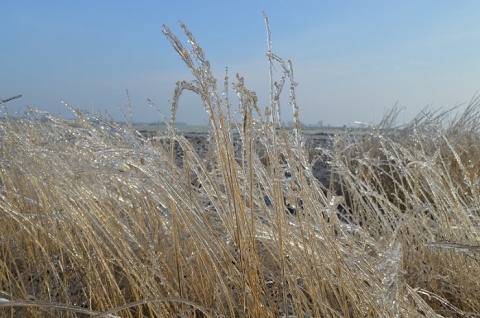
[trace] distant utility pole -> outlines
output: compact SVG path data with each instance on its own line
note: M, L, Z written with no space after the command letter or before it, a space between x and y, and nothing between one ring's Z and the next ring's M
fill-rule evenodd
M16 95L18 96L14 96L6 99L0 99L0 103L5 103L12 100L22 97L22 95Z

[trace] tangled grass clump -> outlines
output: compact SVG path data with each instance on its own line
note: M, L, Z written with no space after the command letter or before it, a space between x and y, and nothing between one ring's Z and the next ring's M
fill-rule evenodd
M0 306L1 316L30 317L351 317L471 317L480 316L480 262L479 103L475 98L462 116L452 119L445 113L426 112L401 129L393 129L397 109L385 117L385 121L356 141L347 134L337 134L330 149L321 149L330 168L329 184L322 184L313 174L310 150L305 147L295 96L295 84L292 66L268 50L269 62L283 70L279 81L271 80L271 104L262 112L255 94L246 88L240 75L232 87L240 101L241 122L237 122L230 113L228 77L221 92L201 48L187 28L182 25L191 47L191 51L165 26L164 33L195 79L177 83L172 105L170 129L161 140L147 140L129 125L123 125L72 107L77 119L70 120L33 110L25 117L9 117L0 123ZM183 90L191 90L200 97L210 118L208 151L201 157L193 144L175 130L175 113ZM278 119L282 89L287 84L296 125L292 131L284 129ZM239 131L240 145L234 148L234 130ZM184 153L181 162L175 156L177 146Z

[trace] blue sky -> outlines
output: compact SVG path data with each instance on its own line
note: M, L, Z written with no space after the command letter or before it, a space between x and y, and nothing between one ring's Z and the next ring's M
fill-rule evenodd
M480 1L445 1L441 0L399 1L360 0L355 1L207 1L19 1L2 2L0 66L0 99L22 94L22 98L7 103L9 111L24 111L29 107L69 116L69 111L59 101L64 100L77 108L105 112L121 120L119 109L127 104L125 90L129 89L135 121L155 122L161 118L146 104L149 97L167 116L176 81L192 79L192 75L176 54L162 33L162 24L167 25L183 40L178 21L182 21L189 27L204 50L219 80L223 79L225 66L229 68L230 79L234 79L237 72L244 76L247 87L257 92L262 107L267 107L269 82L265 27L262 12L268 15L272 31L273 51L278 55L293 62L301 120L307 123L323 122L330 125L353 125L355 121L378 122L395 103L406 109L400 120L408 122L426 106L445 109L470 100L480 88ZM177 120L195 124L204 124L207 120L200 100L190 93L182 97ZM289 97L285 96L282 112L285 121L291 120L291 109L286 105Z

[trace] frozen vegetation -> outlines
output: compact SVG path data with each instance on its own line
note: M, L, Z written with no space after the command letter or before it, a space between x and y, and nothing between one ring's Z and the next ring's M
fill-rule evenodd
M194 77L192 82L178 82L172 101L172 117L168 131L159 138L145 138L129 125L119 124L69 106L77 117L71 121L33 109L27 117L8 117L0 123L0 308L2 317L412 317L476 317L480 315L480 178L479 101L474 98L462 114L426 110L404 127L395 127L397 109L393 109L382 122L362 135L332 134L329 146L306 147L298 114L292 65L268 51L270 65L281 71L280 78L272 78L270 105L262 109L239 75L232 83L215 80L201 47L183 25L189 45L187 49L166 26L163 32ZM197 93L210 117L208 144L204 152L175 129L175 112L183 89ZM294 127L288 131L278 127L279 100L292 107ZM232 120L229 95L239 99L242 121Z

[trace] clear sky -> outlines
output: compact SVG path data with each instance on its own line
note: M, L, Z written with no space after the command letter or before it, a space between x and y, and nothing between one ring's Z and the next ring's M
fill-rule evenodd
M445 109L470 100L480 88L480 1L435 0L409 1L352 0L298 1L186 1L95 1L3 0L1 4L0 37L0 99L20 94L24 97L7 103L9 111L24 111L29 107L67 115L69 111L60 103L62 99L78 108L105 112L121 120L119 109L127 104L125 89L129 90L133 108L134 121L153 122L161 119L148 105L146 99L150 97L167 115L176 80L191 80L192 76L161 32L164 23L183 39L178 21L182 21L189 27L204 50L221 83L225 67L229 68L230 77L234 79L237 72L244 76L247 87L257 92L263 107L268 103L269 82L265 26L262 11L269 15L274 52L283 58L292 60L298 85L297 92L301 120L307 123L323 122L332 125L353 125L355 121L378 122L386 110L395 104L407 108L401 120L409 121L426 106ZM200 100L188 93L181 101L177 120L195 124L205 124L206 118ZM286 97L282 111L285 121L292 120Z

